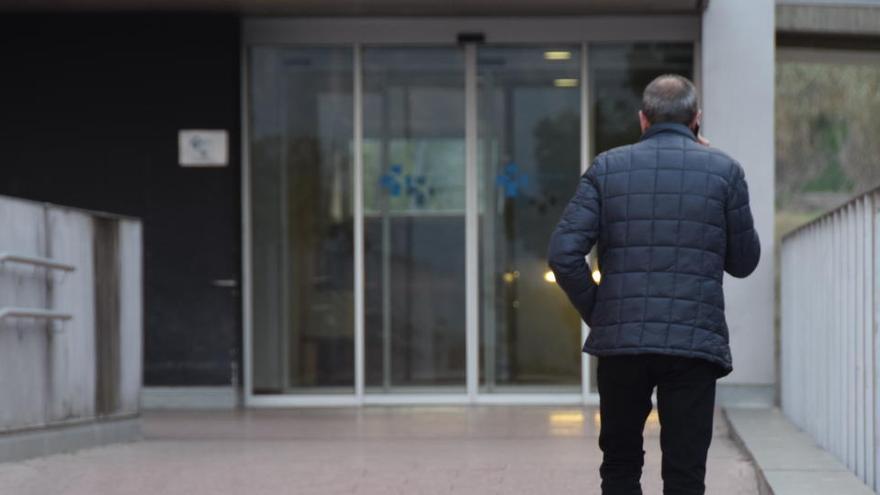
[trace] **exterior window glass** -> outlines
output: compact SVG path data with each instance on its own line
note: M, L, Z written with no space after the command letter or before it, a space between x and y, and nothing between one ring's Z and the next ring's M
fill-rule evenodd
M465 288L464 167L465 152L464 58L462 48L366 48L363 53L364 177L365 216L364 220L366 365L365 380L368 392L407 391L463 391L465 382Z
M563 293L549 277L546 259L548 239L576 185L580 170L581 122L580 51L578 46L538 46L534 47L489 47L480 49L478 59L479 105L479 124L481 311L481 384L484 391L502 392L515 385L517 391L580 392L581 370L580 344L581 330L580 319Z
M259 47L251 49L250 177L253 286L253 385L255 393L272 393L333 391L352 393L354 384L353 347L353 224L352 183L353 53L351 48L281 48Z

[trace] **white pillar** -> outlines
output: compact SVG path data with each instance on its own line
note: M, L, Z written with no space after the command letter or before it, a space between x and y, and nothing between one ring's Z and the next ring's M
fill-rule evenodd
M756 387L725 387L729 393L738 388L741 392L762 392L770 399L775 381L774 294L774 197L775 176L774 143L775 3L771 0L711 0L703 16L701 65L704 120L703 130L712 145L725 151L743 165L750 191L752 209L762 246L762 258L756 272L743 281L728 276L725 280L726 306L733 358L734 372L720 383L728 385L751 385ZM723 389L718 397L724 399Z

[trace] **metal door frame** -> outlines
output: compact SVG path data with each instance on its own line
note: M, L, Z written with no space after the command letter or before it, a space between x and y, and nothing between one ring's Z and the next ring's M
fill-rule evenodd
M365 393L364 254L362 67L363 45L456 45L461 33L480 33L490 45L578 44L581 56L581 172L585 171L592 158L589 65L589 48L592 43L649 41L654 42L689 42L694 44L694 79L699 89L701 68L700 59L701 16L697 15L673 16L606 16L515 18L506 17L410 18L250 18L243 20L241 55L241 125L242 129L241 164L242 231L244 404L249 407L346 406L377 404L536 404L569 405L598 404L598 394L590 392L591 377L588 355L581 354L581 393L479 393L479 248L477 160L477 43L465 43L465 163L466 393L395 393L379 395ZM248 48L255 45L325 46L350 46L354 53L353 126L354 225L355 375L353 392L349 394L312 393L302 394L254 395L252 385L252 320L251 211L250 180ZM581 324L582 343L589 329Z

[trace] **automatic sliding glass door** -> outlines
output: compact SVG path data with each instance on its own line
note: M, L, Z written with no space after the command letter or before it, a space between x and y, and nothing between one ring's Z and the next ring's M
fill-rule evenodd
M366 393L411 392L464 392L466 382L465 115L465 70L476 70L479 134L470 138L479 142L479 232L481 295L480 381L483 392L503 391L505 386L553 387L552 391L579 391L579 322L560 292L546 276L545 241L576 181L580 160L579 52L577 47L479 48L476 67L467 68L462 46L443 47L364 47L361 52L362 110L363 216L364 370L354 370L354 250L353 217L354 55L352 48L299 48L257 47L250 50L251 126L250 156L253 288L253 393L352 392L355 373L363 372Z
M363 120L365 303L365 383L367 393L400 391L415 392L464 392L465 382L465 188L464 57L462 48L368 48L363 49Z
M642 87L660 72L693 73L692 43L596 43L585 58L581 45L295 47L278 45L251 46L248 52L248 159L251 273L250 394L299 396L309 403L357 403L392 393L455 394L460 401L476 382L478 394L522 393L581 394L581 378L595 375L581 357L581 322L548 271L545 259L547 239L572 195L587 155L583 122L591 122L589 140L595 152L638 139L636 115ZM476 286L477 319L467 320L466 288ZM477 236L466 236L466 217L477 220ZM477 369L468 377L468 354L478 357ZM476 162L468 162L465 145L476 145ZM364 350L361 370L354 365L360 341ZM466 117L476 110L476 129L466 126ZM476 190L476 203L466 203L466 192ZM354 388L362 376L366 400ZM590 108L590 119L584 119L582 108ZM478 283L468 286L466 272ZM363 322L354 320L362 308Z
M481 313L480 390L487 392L520 391L581 392L580 320L552 279L546 264L547 241L576 185L581 166L580 51L579 46L535 46L529 47L479 48L477 68L479 79L478 105L479 125Z
M250 51L250 162L253 292L252 380L254 393L271 394L329 392L352 393L354 385L354 289L353 285L352 112L353 61L351 48L290 48L256 47Z

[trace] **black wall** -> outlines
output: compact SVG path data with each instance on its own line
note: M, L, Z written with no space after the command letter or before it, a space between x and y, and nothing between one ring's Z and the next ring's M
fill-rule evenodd
M232 383L240 352L240 291L212 286L213 279L240 279L240 60L239 19L234 16L150 14L101 15L71 14L67 15L9 15L0 17L0 191L4 194L141 217L144 226L145 378L146 385L219 385ZM230 137L230 164L227 168L195 169L177 166L177 131L188 128L228 129Z

